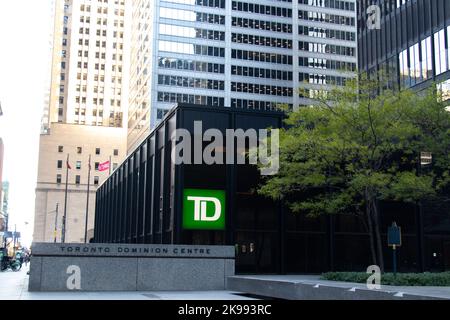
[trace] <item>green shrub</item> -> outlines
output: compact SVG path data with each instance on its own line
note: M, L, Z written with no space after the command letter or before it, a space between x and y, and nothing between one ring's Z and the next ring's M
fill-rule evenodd
M450 272L444 272L442 273L398 273L395 277L393 273L384 273L381 277L381 284L384 285L407 286L450 286ZM322 275L320 279L325 280L361 283L365 283L370 275L362 272L330 272Z

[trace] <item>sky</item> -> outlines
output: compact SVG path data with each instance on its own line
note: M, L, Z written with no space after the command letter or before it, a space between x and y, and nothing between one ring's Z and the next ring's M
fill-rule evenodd
M51 0L0 0L0 101L4 115L0 117L0 136L4 140L5 150L3 181L10 181L9 202L10 219L9 228L13 232L15 224L22 235L22 245L30 245L32 240L36 181L37 175L40 123L44 102L44 97L49 61L49 37L51 29Z

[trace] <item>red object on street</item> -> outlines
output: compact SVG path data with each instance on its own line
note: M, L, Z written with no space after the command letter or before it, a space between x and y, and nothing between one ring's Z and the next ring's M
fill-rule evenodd
M110 162L108 161L100 164L99 165L98 170L101 172L106 171L110 169Z

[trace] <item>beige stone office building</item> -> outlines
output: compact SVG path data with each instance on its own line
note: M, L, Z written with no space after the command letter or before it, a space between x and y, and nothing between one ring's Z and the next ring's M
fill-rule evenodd
M52 60L49 69L48 91L45 96L40 145L39 165L36 191L34 241L54 242L56 219L57 241L61 241L62 219L65 207L66 163L68 155L71 168L68 177L68 186L66 232L66 242L79 242L84 240L88 177L88 159L91 154L92 173L90 182L89 229L93 228L96 189L108 176L108 171L101 173L96 168L101 163L111 160L112 165L119 164L126 156L126 130L124 126L127 122L128 96L130 12L131 1L121 0L53 0L54 20L50 43ZM58 203L58 219L55 218Z
M55 238L55 220L57 232L57 241L60 242L65 202L66 177L68 177L68 191L66 217L66 242L84 242L85 223L87 199L87 185L89 170L89 159L91 155L91 177L89 209L88 238L92 236L95 211L95 192L97 188L109 175L109 171L100 172L98 168L101 163L111 160L113 164L112 170L120 163L125 156L126 148L125 132L122 128L87 126L53 123L51 127L51 134L41 136L38 175L38 185L36 195L34 241L41 242L53 242ZM72 169L66 170L67 155L69 155L69 164ZM58 213L55 211L58 204Z

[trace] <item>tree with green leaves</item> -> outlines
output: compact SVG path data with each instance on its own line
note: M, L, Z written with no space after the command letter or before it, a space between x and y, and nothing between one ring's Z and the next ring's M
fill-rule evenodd
M296 214L303 214L312 217L328 214L346 214L358 217L370 236L370 249L372 261L384 271L383 252L380 225L380 201L389 200L413 203L424 200L447 201L450 189L450 115L444 102L439 99L435 87L419 93L408 90L394 91L386 90L379 92L379 82L363 77L359 80L348 81L344 87L337 87L326 93L318 93L314 98L318 104L287 113L286 129L280 131L280 170L278 175L267 178L257 191L261 194L282 201ZM425 173L419 174L421 152L432 152L433 164Z

